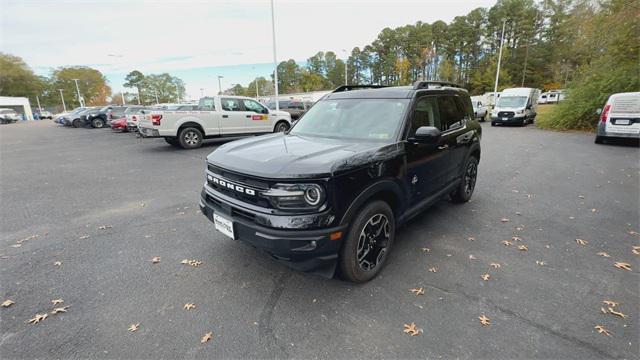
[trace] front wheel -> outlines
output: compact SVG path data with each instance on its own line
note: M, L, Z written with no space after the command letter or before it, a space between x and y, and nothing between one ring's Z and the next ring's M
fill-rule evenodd
M199 129L189 127L191 128L185 128L181 130L178 137L179 145L185 149L192 149L200 147L202 145L203 135Z
M78 128L80 128L84 126L84 125L81 119L74 119L72 123L73 127Z
M384 266L395 237L395 220L393 212L387 203L377 199L365 206L354 219L345 241L340 251L340 257L338 262L340 274L345 280L353 282L367 282L376 276Z
M290 128L289 124L285 121L281 121L277 123L275 127L274 132L286 132Z
M462 180L455 190L450 196L453 202L459 203L468 202L471 198L475 187L477 176L478 160L475 156L470 156L465 166L465 170L463 175Z
M103 120L99 118L97 118L92 121L92 127L97 128L101 128L105 125Z

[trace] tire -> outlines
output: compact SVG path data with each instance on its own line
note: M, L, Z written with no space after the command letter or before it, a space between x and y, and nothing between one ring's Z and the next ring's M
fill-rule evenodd
M597 144L603 144L605 143L605 139L604 136L596 136L595 140L593 141Z
M72 125L73 127L78 128L84 127L84 125L81 119L75 119L74 121L73 119Z
M478 160L475 156L470 156L467 161L465 165L462 180L454 192L452 192L450 196L452 201L456 203L462 203L467 202L471 199L475 186L477 178L477 174Z
M526 118L526 117L522 119L521 124L522 127L526 127L528 123L527 119Z
M286 121L279 121L274 128L274 132L285 132L285 131L289 130L290 126L289 125Z
M491 122L491 126L496 126L495 122Z
M375 200L364 206L355 218L349 230L347 238L341 248L338 266L341 277L345 280L358 283L367 282L376 276L384 267L395 238L395 220L393 212L386 202L379 200ZM358 256L362 257L359 262ZM373 238L368 237L373 234Z
M198 129L193 127L188 127L181 130L178 136L178 142L181 147L185 149L192 149L199 148L202 144L203 136L202 132Z
M103 120L101 118L97 118L93 120L92 119L92 124L91 124L93 128L103 128L105 124Z
M177 138L174 138L166 137L164 138L167 143L173 146L177 146L175 147L181 146Z

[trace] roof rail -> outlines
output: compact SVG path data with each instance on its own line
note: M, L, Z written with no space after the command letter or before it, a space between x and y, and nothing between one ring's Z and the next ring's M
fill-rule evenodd
M420 89L428 89L430 85L433 85L437 87L452 87L456 88L465 89L460 85L455 83L442 81L416 81L413 86L414 91L415 90Z
M381 85L342 85L331 92L333 93L342 92L354 90L367 89L374 89L383 88L387 86Z

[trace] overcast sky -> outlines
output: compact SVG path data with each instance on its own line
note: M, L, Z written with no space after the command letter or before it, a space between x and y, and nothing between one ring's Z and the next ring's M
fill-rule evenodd
M135 68L145 73L167 72L185 79L188 94L197 98L202 87L208 95L217 92L217 75L224 75L222 87L228 87L233 83L247 84L255 76L268 76L273 59L272 48L270 2L266 1L122 1L0 0L0 51L22 57L37 73L45 75L57 66L84 65L99 69L107 76L114 91L121 89L124 75ZM496 0L402 1L295 1L275 0L277 48L279 61L291 58L301 62L321 50L333 50L340 58L345 56L341 50L369 44L384 27L395 27L418 22L449 21L456 16L464 15L474 8L492 6Z

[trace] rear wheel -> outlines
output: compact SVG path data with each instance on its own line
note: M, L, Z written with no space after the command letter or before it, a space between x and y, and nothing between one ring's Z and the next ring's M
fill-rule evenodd
M289 124L285 121L281 121L277 123L274 129L274 132L286 132L290 128Z
M474 156L470 156L465 166L465 170L463 175L462 180L454 192L450 196L453 202L459 203L468 202L471 198L475 187L477 176L478 159Z
M387 203L377 199L365 206L355 218L349 230L348 235L340 251L340 256L338 264L341 276L346 280L354 282L366 282L375 277L381 270L386 262L387 256L395 239L395 220L393 212Z
M200 147L202 145L203 135L201 131L197 128L189 127L190 128L185 128L181 130L178 136L179 145L185 149L192 149Z
M595 141L593 141L597 144L602 144L606 141L605 140L604 136L596 136Z
M101 118L97 118L93 120L92 121L92 127L97 128L101 128L105 126L104 122Z

